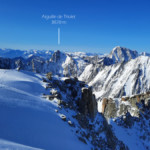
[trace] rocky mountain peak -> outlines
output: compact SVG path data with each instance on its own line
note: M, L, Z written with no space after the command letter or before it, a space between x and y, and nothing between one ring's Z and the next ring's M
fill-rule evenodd
M56 63L60 61L61 59L66 58L66 55L62 52L60 50L56 50L58 51L55 51L50 60L51 61Z
M118 47L113 48L113 49L110 54L109 56L112 60L113 58L113 62L115 63L120 62L126 62L132 59L133 59L137 58L139 54L138 53L138 52L134 50L134 51L124 47L116 46Z
M146 56L150 57L150 53L142 52L141 54L142 56Z

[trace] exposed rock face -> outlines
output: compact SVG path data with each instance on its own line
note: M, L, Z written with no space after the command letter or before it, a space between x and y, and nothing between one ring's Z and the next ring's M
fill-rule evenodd
M150 70L150 58L148 57L141 56L139 57L131 60L125 63L125 62L120 63L108 66L103 66L105 67L100 68L96 76L91 76L96 74L92 72L92 66L88 65L85 69L85 70L80 77L81 77L82 81L87 81L87 79L91 79L88 81L90 81L88 85L93 87L93 91L98 93L98 98L110 97L115 98L120 98L123 96L129 96L138 94L144 92L149 91L150 89L149 84L150 86L150 79L148 75Z
M105 108L108 102L108 99L106 98L104 98L102 102L102 114L104 114Z
M42 96L52 101L57 98L58 110L54 110L58 113L65 112L65 115L60 116L62 120L66 121L71 126L75 125L78 130L78 135L80 135L80 140L85 143L91 142L95 149L128 149L123 143L125 141L119 141L119 139L113 132L111 122L107 123L106 118L119 118L114 121L117 125L129 128L134 128L133 124L138 120L137 123L141 122L141 126L136 130L145 130L141 138L149 137L149 124L145 124L145 120L149 120L150 112L149 114L150 106L150 92L129 97L131 95L150 90L149 89L150 82L149 73L150 59L147 57L141 57L137 58L137 53L121 47L117 47L112 52L110 58L109 56L101 58L96 57L85 57L79 60L80 57L76 58L68 54L57 51L53 54L51 58L45 60L40 57L31 57L26 59L22 58L9 59L5 58L0 58L0 68L9 69L27 70L42 73L46 73L51 71L54 75L69 77L78 77L81 75L82 82L75 78L70 78L59 80L55 77L51 78L51 74L48 78L51 80L43 79L44 82L47 82L46 89L48 94ZM114 97L114 100L105 98L102 103L102 111L103 115L97 113L97 104L95 97L92 93L92 88L87 87L86 83L93 87L95 91L93 92L100 92L100 97ZM73 110L75 115L76 116L70 116ZM78 124L74 123L74 119L78 120ZM143 120L140 119L142 114ZM118 102L117 98L121 98ZM121 97L123 96L129 96L127 97Z
M58 49L52 56L51 61L55 62L56 64L59 60L60 62L61 53Z
M117 116L117 113L116 115L117 111L117 108L115 103L116 102L111 99L108 99L107 104L105 106L104 112L104 116L107 118L113 118Z
M122 47L118 46L114 48L110 54L110 56L109 56L113 61L115 63L122 62L126 62L132 59L136 59L134 58L138 57L138 52L137 51L133 51L127 48Z
M0 68L7 69L13 69L31 71L39 73L45 73L52 72L54 75L72 77L78 77L81 81L85 81L88 85L93 87L93 92L99 92L99 98L110 97L119 98L123 96L129 96L133 95L150 90L150 79L148 75L150 70L150 58L147 56L139 56L136 51L132 51L126 48L121 47L117 47L112 50L111 55L104 56L99 58L98 56L88 56L83 57L59 51L54 52L49 55L50 51L44 59L45 53L44 51L43 55L38 52L38 55L31 53L31 56L24 54L24 55L29 57L7 58L0 58ZM20 56L23 56L22 52ZM132 85L130 83L132 79Z
M139 117L141 110L141 104L143 108L144 107L145 107L149 109L150 109L150 92L146 92L148 93L135 95L131 97L122 97L120 102L117 102L120 104L117 104L115 100L111 99L104 98L102 102L102 112L106 118L114 118L119 116L126 115L126 113L130 112L133 115L131 116ZM118 105L119 105L119 107L117 106Z
M52 73L50 72L46 74L47 79L50 80L52 79Z
M143 101L145 105L148 105L149 102L148 102L150 99L150 92L145 92L147 93L135 95L131 97L122 97L122 99L120 100L125 101L131 102L129 103L133 106L131 107L137 107L137 103L142 103Z
M149 127L150 119L150 96L149 92L146 93L137 95L130 97L123 97L120 99L110 99L104 98L102 102L103 112L104 117L108 120L109 120L109 126L110 124L114 132L115 133L119 132L122 127L123 131L125 127L126 128L128 129L125 131L126 135L126 138L130 139L132 134L134 134L137 139L139 139L138 144L139 146L141 144L144 148L142 149L149 149L149 147L145 141L149 141L150 139L150 131ZM109 135L108 137L112 136L109 131L109 129L108 128L106 133ZM114 137L111 143L111 141L110 140L110 145L112 146L114 142ZM111 149L117 149L113 147L112 147ZM122 142L126 143L125 142L124 139ZM107 127L105 124L105 128ZM130 149L131 149L130 145L129 148Z
M103 113L105 117L108 118L112 118L116 117L117 110L118 110L116 106L116 104L114 100L110 98L108 99L109 98L104 98L102 101L102 115Z
M55 75L61 76L72 77L77 77L81 74L88 63L82 58L79 56L72 56L69 54L57 50L56 52L51 53L51 54L44 57L42 54L38 53L40 55L31 54L31 56L29 57L24 57L6 58L1 58L0 56L0 68L3 69L13 69L30 71L38 73L46 73L51 72ZM13 51L12 53L14 53ZM48 58L49 56L49 60Z
M79 102L79 108L80 112L84 114L84 115L88 115L88 113L90 117L93 118L96 116L97 110L97 103L95 97L95 96L96 95L92 94L92 90L91 86L90 88L83 87L85 88L82 88L82 96L80 101Z
M62 78L62 80L59 80L60 78L51 77L53 78L51 80L43 79L44 82L47 82L47 86L46 88L50 95L43 95L46 97L50 100L50 102L55 99L55 101L57 101L58 106L58 110L55 110L56 113L60 112L60 118L67 123L72 127L75 127L74 131L79 138L79 140L85 143L90 143L95 150L98 149L116 149L116 148L124 150L128 149L123 142L118 139L117 138L113 132L112 128L111 127L108 123L103 115L97 113L97 103L95 97L92 93L92 88L87 86L84 82L78 81L78 79L76 78ZM69 113L69 117L67 113L71 111L71 112L74 111L72 117ZM59 92L61 95L61 99L56 96ZM78 122L78 125L74 120L75 118Z

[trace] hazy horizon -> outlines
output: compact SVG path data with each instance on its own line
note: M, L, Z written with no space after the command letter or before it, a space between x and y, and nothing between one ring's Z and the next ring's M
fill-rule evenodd
M141 52L150 52L149 38L150 40L150 20L148 19L150 15L150 8L149 10L150 1L146 0L105 0L107 1L99 0L86 0L88 1L72 0L71 2L68 0L57 0L53 1L45 0L20 0L1 0L0 5L0 16L1 20L0 29L0 48L25 49L51 49L68 50L88 52L109 53L114 47L119 45L123 47L126 47L132 50L136 50L140 53Z

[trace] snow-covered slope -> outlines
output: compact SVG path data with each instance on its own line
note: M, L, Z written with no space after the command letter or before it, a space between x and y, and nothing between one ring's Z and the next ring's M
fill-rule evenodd
M98 72L98 73L89 84L89 85L94 87L95 92L97 96L97 98L110 97L114 97L118 98L122 96L130 96L136 94L145 92L149 90L150 90L150 76L149 78L150 70L150 58L145 56L141 56L139 57L130 61L126 63L121 63L113 65L107 66L106 66ZM81 77L83 76L85 77L81 79L84 80L90 75L86 72L90 72L90 71L91 65L87 66Z
M149 139L149 96L146 100L148 105L144 105L139 101L140 108L136 104L136 94L150 91L150 59L149 55L140 55L135 51L120 47L115 47L109 55L101 57L101 56L82 53L65 53L60 51L52 52L41 52L33 51L26 53L20 53L20 51L9 51L0 56L4 56L6 58L0 58L0 72L0 149L47 149L45 150L54 149L84 149L88 150L92 148L105 149L135 149L140 150L149 149L148 141ZM105 106L104 114L97 114L97 105L95 97L97 98L99 112L101 112L104 107L102 99L105 97L108 98L107 106ZM43 73L52 72L52 79L46 79ZM131 100L120 101L122 96L129 96ZM93 113L95 117L91 120L89 112ZM95 94L94 96L92 92L92 87ZM116 118L114 119L108 120L111 118ZM13 54L11 58L11 53ZM43 97L48 99L41 98Z
M129 96L145 92L149 90L150 90L150 79L149 75L150 71L149 66L150 68L150 57L147 55L140 55L135 51L133 51L129 49L117 46L112 50L110 54L100 59L97 63L93 64L93 63L87 65L82 73L79 77L79 80L84 81L90 86L93 86L96 96L96 97L101 99L105 97L112 97L118 98L124 96Z
M20 144L13 142L8 141L6 140L0 139L0 149L3 150L41 150L43 149L35 148L31 147Z
M142 117L147 113L141 115L140 120L139 118L131 117L129 113L126 114L126 115L120 118L117 118L113 120L112 119L109 121L112 126L114 132L118 139L124 141L125 145L128 145L129 150L134 150L132 149L141 150L149 150L150 148L150 143L149 145L150 137L149 132L150 134L149 123L150 123L149 119L145 119L145 117Z
M94 55L89 55L85 53L80 52L72 53L65 53L58 50L53 53L49 51L50 52L42 51L29 51L27 52L34 55L26 59L20 58L9 59L5 58L0 58L0 68L8 69L12 69L25 70L40 73L45 73L52 72L54 75L70 77L79 77L80 80L84 81L91 86L93 86L98 98L107 96L115 97L119 97L125 95L130 95L140 93L145 91L149 89L149 82L148 73L145 73L145 69L147 71L149 67L149 57L147 56L139 55L136 51L132 51L129 49L117 46L119 47L115 47L109 55L101 57ZM15 56L16 51L10 50L0 50L15 54L11 56ZM21 55L26 56L25 52ZM49 60L45 59L49 56ZM17 52L20 53L19 49ZM8 54L6 53L5 57ZM46 56L44 57L44 53Z
M51 149L55 150L62 149L68 150L77 149L89 149L88 146L79 141L77 137L72 133L71 129L68 124L61 120L59 116L55 111L56 106L41 97L42 93L45 91L45 84L43 84L41 75L36 74L29 72L20 72L13 70L0 70L0 144L0 148L4 148L11 149L11 148L18 149L33 149L35 148L48 150Z
M47 150L51 149L56 150L60 149L71 150L81 149L82 150L86 150L97 147L101 149L108 149L111 147L125 147L122 141L119 141L115 136L108 125L104 117L100 114L96 114L95 118L91 119L88 114L84 114L84 109L85 109L89 112L86 107L80 107L83 112L79 113L79 109L77 103L81 95L81 88L83 83L76 80L65 78L58 77L54 77L50 80L45 79L44 75L37 74L30 72L11 70L2 70L1 68L0 73L0 131L0 148L7 148L8 150L15 149L42 149ZM47 94L54 97L51 99L43 99ZM113 135L113 138L108 136L108 134ZM57 93L56 97L52 94ZM84 85L85 92L87 88ZM80 106L83 105L80 101ZM92 107L88 109L92 109L93 105L92 103ZM92 101L94 97L92 95Z

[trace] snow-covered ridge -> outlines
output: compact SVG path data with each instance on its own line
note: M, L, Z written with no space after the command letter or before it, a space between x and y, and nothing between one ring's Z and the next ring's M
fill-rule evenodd
M129 96L137 94L146 92L146 91L150 90L150 76L149 78L150 70L150 58L146 56L139 56L138 58L134 59L126 63L120 63L116 65L106 66L101 70L98 73L89 84L89 85L94 87L97 98L104 97L108 97L117 98L123 96ZM86 74L87 71L88 73L88 69L86 72L87 67L83 73L83 74ZM84 79L82 76L82 80L84 80L86 79L86 75Z
M0 149L6 149L37 150L43 149L47 150L51 149L55 150L60 149L70 150L75 150L80 148L83 150L88 150L96 147L92 147L98 145L100 146L95 148L104 149L120 149L122 148L126 150L131 149L134 147L138 150L144 149L147 147L149 148L148 136L144 142L144 136L144 135L148 135L149 130L148 126L148 122L143 116L138 122L131 117L129 121L124 122L121 118L115 118L114 122L112 118L109 122L112 126L109 126L104 117L99 113L95 119L95 121L93 124L89 119L89 128L79 126L79 122L88 125L86 121L82 118L75 119L75 116L80 115L74 109L68 109L66 106L68 105L58 105L58 99L48 100L42 98L42 93L48 92L54 92L58 91L63 95L62 99L68 103L70 99L75 100L65 96L67 93L71 96L69 92L64 92L60 90L64 88L61 83L65 83L65 78L58 77L60 78L55 77L50 81L48 83L52 83L48 89L46 87L47 83L42 81L46 77L43 75L25 71L7 70L2 70L1 68L0 73L0 119ZM70 87L72 81L68 77L69 81L65 86ZM118 131L125 134L126 138L117 133ZM59 89L52 85L56 83L58 86L60 83ZM69 123L73 123L74 127L70 127ZM76 83L73 83L74 87L72 90L76 88ZM65 117L71 122L64 121ZM142 128L141 124L144 124L144 128ZM59 144L56 144L56 141L59 141ZM127 125L128 128L123 127ZM93 140L92 144L89 142ZM89 138L88 135L92 135ZM140 139L142 135L143 139Z
M97 55L89 55L89 56L85 53L81 52L67 53L59 51L59 50L54 52L48 51L37 51L33 50L30 54L26 52L22 54L24 55L29 54L27 59L19 58L8 59L4 58L0 58L1 63L0 64L0 68L7 69L14 69L30 71L34 72L43 73L51 72L55 75L69 77L76 77L85 82L94 88L94 92L96 92L97 97L111 96L112 97L119 97L125 95L137 94L145 91L149 89L149 76L148 78L149 59L150 57L144 54L140 55L135 51L126 48L120 47L115 47L109 55L101 57ZM11 50L0 50L6 52L5 56L7 56L7 51L11 54L16 51ZM46 55L46 60L44 56L44 55Z
M36 56L41 57L45 59L50 59L51 56L53 56L51 55L57 51L49 50L22 50L16 49L18 50L14 49L0 49L0 57L9 58L11 58L22 57L26 59L32 57L32 56ZM94 53L78 52L61 52L63 53L71 55L73 57L79 57L83 58L81 57L92 56L96 56L94 55L102 56L103 54L98 53Z
M50 58L54 52L55 51L47 50L22 50L6 49L0 49L0 57L8 58L12 58L21 57L26 59L32 57L32 56L36 56L41 57L45 59L50 59Z
M81 93L79 88L76 88L82 84L92 86L98 102L99 111L102 109L101 100L103 97L114 98L116 107L120 108L123 103L125 107L130 103L120 101L120 97L125 96L129 96L145 92L150 90L150 57L146 54L139 55L136 51L132 51L121 47L115 47L110 55L100 57L96 55L88 55L79 52L75 53L65 53L60 51L52 52L43 52L43 55L36 51L26 55L27 57L21 58L16 58L17 53L14 58L0 58L0 68L4 68L6 70L0 69L0 134L0 149L4 147L8 148L29 149L69 149L85 149L87 150L91 148L90 140L98 145L103 149L114 145L117 147L111 149L121 148L126 150L125 145L131 149L135 148L138 150L149 148L148 143L150 142L144 140L145 133L149 133L148 125L149 125L145 118L148 113L143 109L142 111L143 115L137 123L135 118L129 117L132 122L131 126L128 126L128 122L130 125L130 120L125 120L129 118L125 114L122 121L122 114L126 113L124 109L122 113L115 121L113 120L108 121L112 126L114 130L114 133L101 114L98 114L94 123L92 124L91 119L88 125L79 112L67 108L69 103L64 103L64 109L62 104L58 106L58 102L65 100L71 100L75 101ZM62 97L46 100L41 97L43 92L43 97L48 94L55 93L62 95ZM55 76L52 81L47 81L42 73L46 73L51 72ZM72 128L67 124L67 121L73 122L76 128ZM80 121L81 124L87 125L89 130L85 130L85 126L78 126ZM81 143L76 137L83 134L83 138L80 137ZM127 137L119 136L118 131ZM71 85L72 79L75 79L75 84ZM89 108L88 105L83 104L83 108ZM77 109L79 104L77 103L73 108ZM60 119L65 119L66 116L68 120L65 122ZM65 79L68 79L67 84L65 84ZM78 79L86 82L86 83L78 81ZM134 107L130 108L135 112ZM57 140L60 144L55 144ZM127 124L128 129L124 127ZM144 131L142 125L144 123ZM91 135L89 139L88 133ZM131 141L127 140L131 138ZM117 141L121 139L123 141ZM9 55L11 56L11 51Z
M42 80L43 75L37 74L30 72L23 71L19 72L15 70L6 70L0 69L0 129L0 149L17 150L17 149L22 150L39 150L43 149L47 150L51 149L56 150L60 149L71 150L75 150L79 148L86 150L91 149L87 145L79 141L76 135L72 133L71 129L74 130L68 124L61 120L60 116L58 116L62 114L55 112L56 106L49 101L42 98L42 94L45 92L45 88L46 84ZM56 142L59 141L59 144Z
M84 52L84 57L82 54L81 57L79 52L78 54L74 53L74 54L62 52L58 50L54 52L48 51L19 51L19 54L16 54L16 51L11 50L5 51L7 52L2 54L0 51L0 60L1 61L0 68L5 69L18 69L37 72L39 73L43 73L52 72L57 75L62 76L71 76L76 77L80 75L83 71L87 64L88 64L95 61L95 59L99 56L87 56Z
M51 80L46 79L44 75L24 71L8 70L2 70L1 68L0 73L1 77L0 78L0 109L0 149L4 148L13 149L29 149L34 150L43 149L47 150L51 149L56 150L60 149L71 150L81 149L84 150L90 150L88 149L99 147L99 149L107 149L112 146L115 147L125 147L123 143L113 137L107 137L107 123L104 117L100 114L94 114L98 117L93 118L94 122L90 119L90 116L84 114L88 111L79 113L78 106L75 102L81 95L80 90L83 92L90 91L84 85L83 91L81 90L82 86L81 82L69 78L66 80L60 77L58 78L53 76ZM56 96L51 99L44 99L43 97L48 94L53 94L57 92L61 95L59 98ZM83 103L78 105L83 107L79 108L85 110L90 109L87 107L84 108ZM90 94L92 102L95 98ZM110 128L109 132L113 133ZM95 135L97 140L95 143ZM77 92L73 93L75 89ZM90 105L94 106L89 103L86 104ZM93 107L90 107L91 110ZM86 100L88 100L85 96ZM58 145L57 140L59 143Z
M107 56L113 59L115 63L116 62L119 62L124 60L125 61L130 61L128 60L133 59L141 55L148 56L150 56L150 54L148 53L143 52L140 54L135 50L131 50L127 48L119 46L115 46L117 47L113 48L110 54L94 53L80 52L60 52L70 55L72 57L81 57L79 58L87 57L91 57L95 56L102 57ZM32 57L32 56L36 56L41 57L49 60L53 53L57 52L56 51L50 50L28 50L10 49L0 49L0 57L9 58L13 58L20 57L27 58L25 59Z

